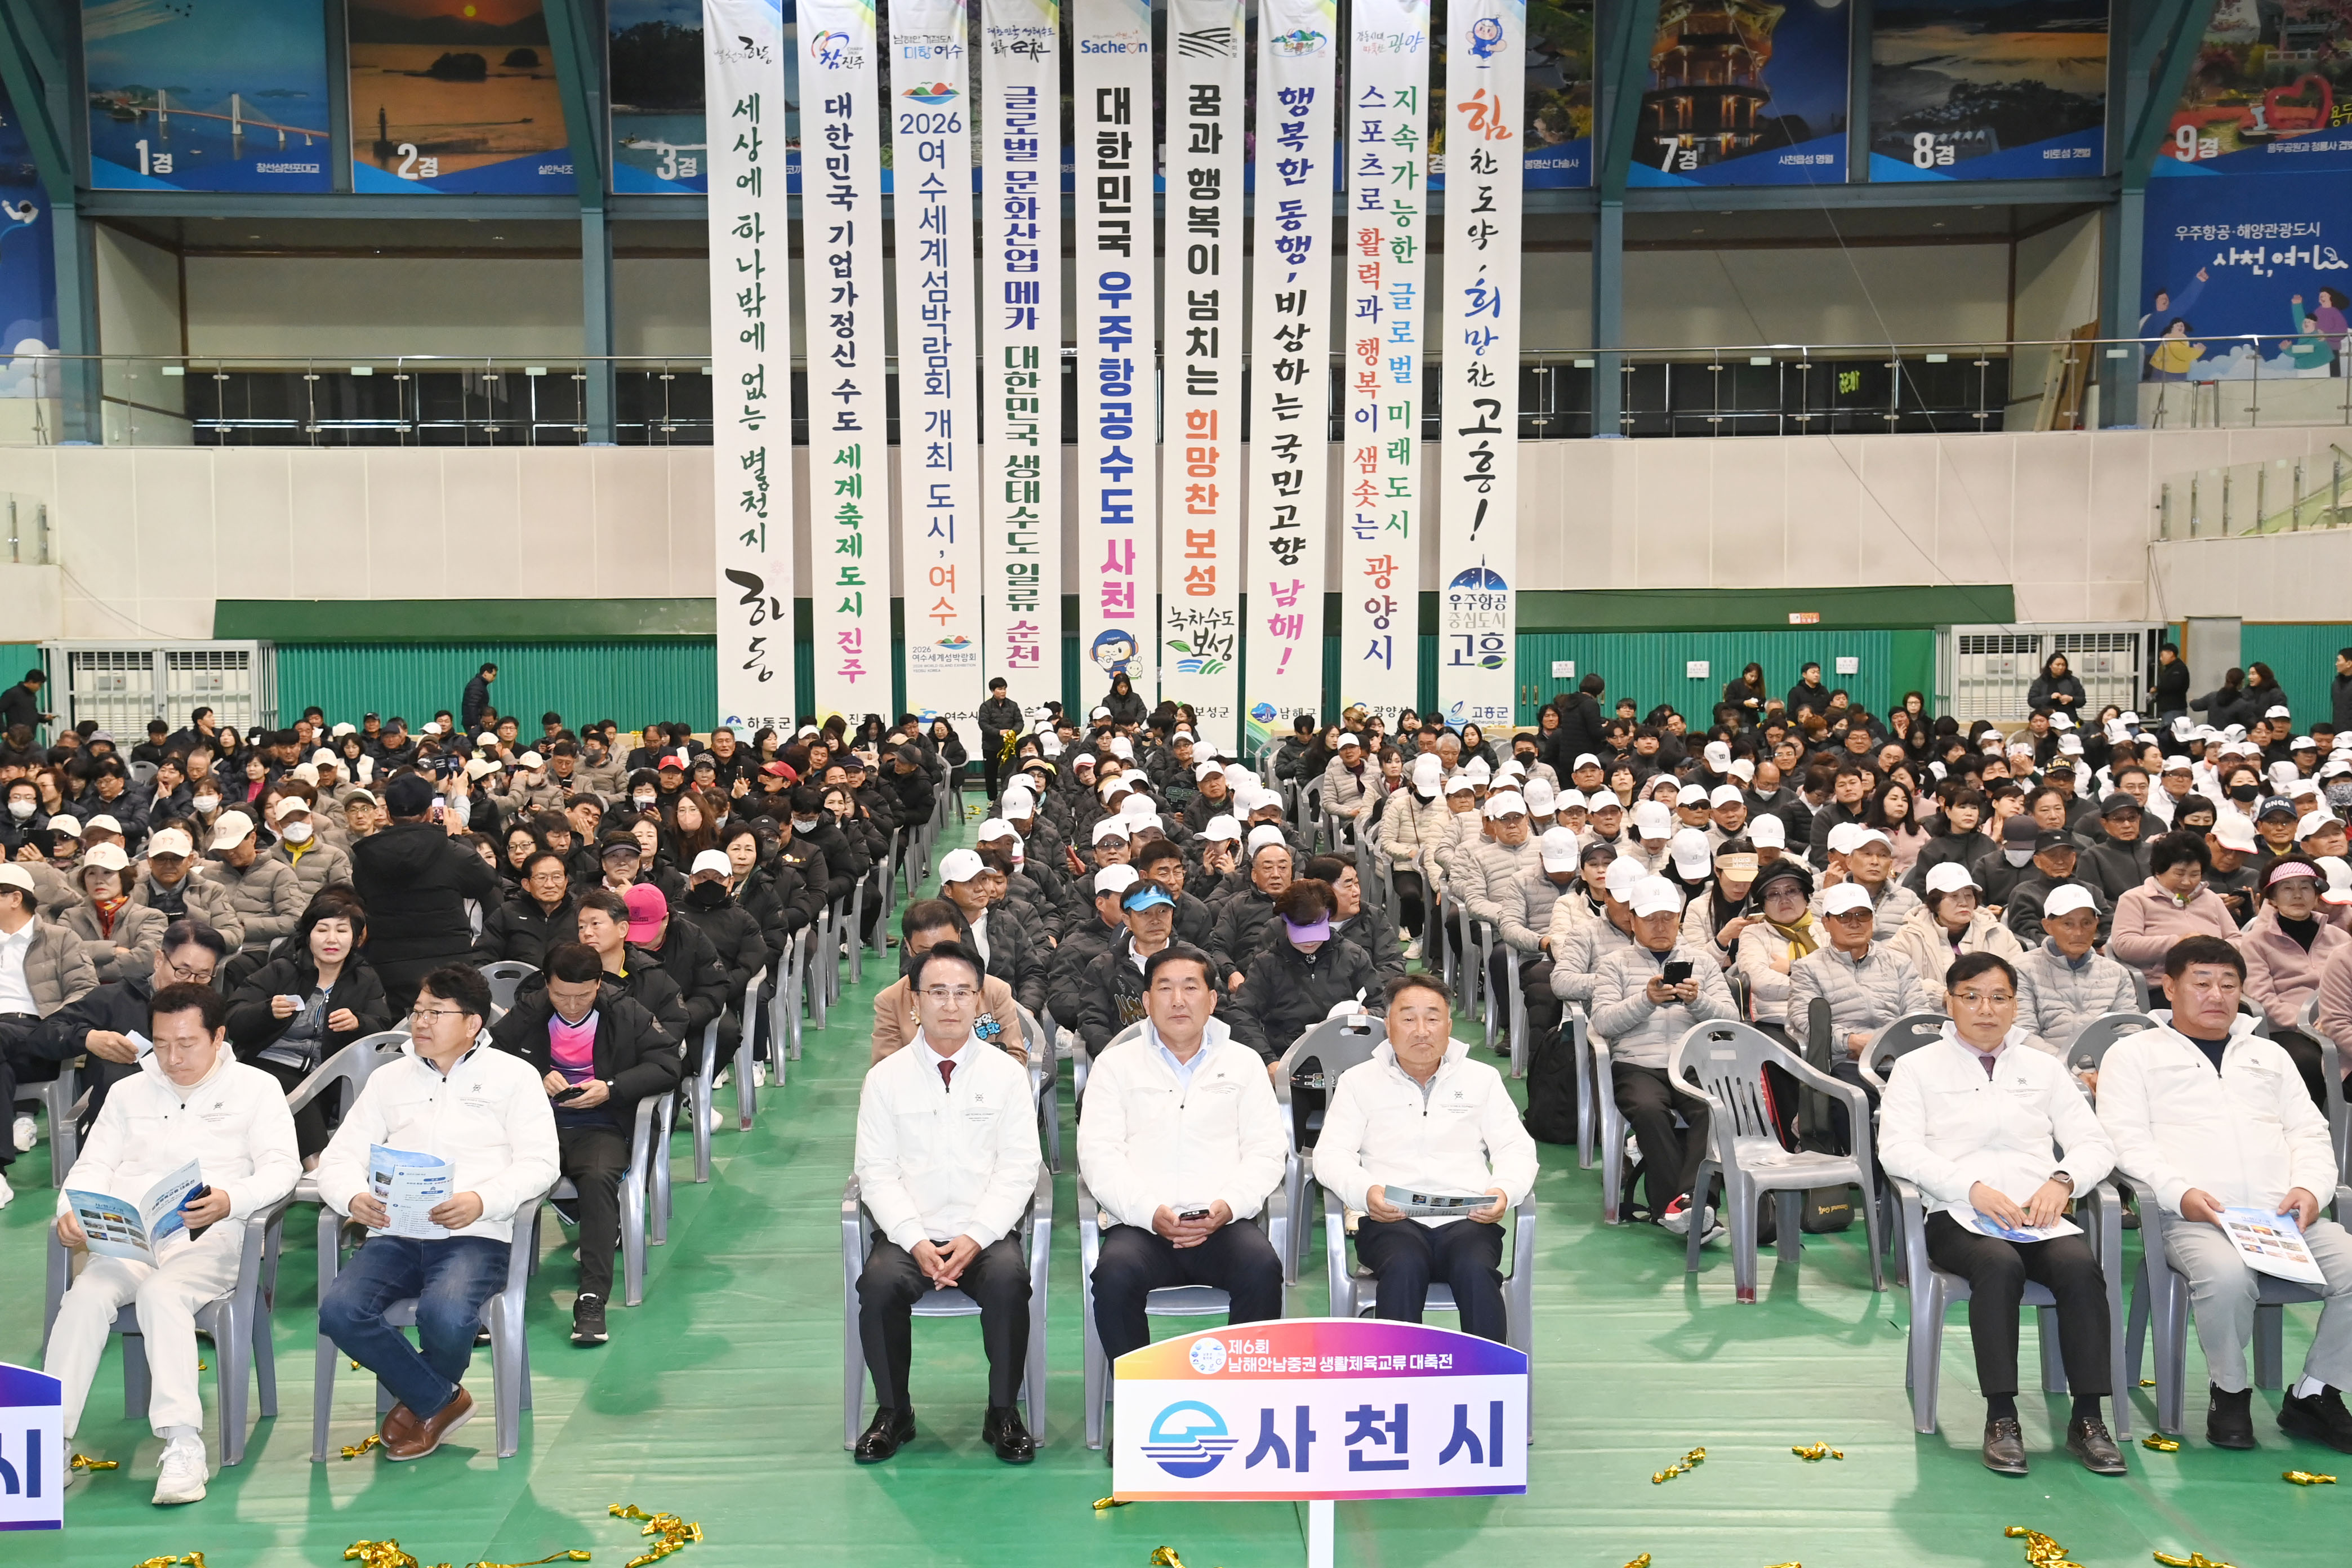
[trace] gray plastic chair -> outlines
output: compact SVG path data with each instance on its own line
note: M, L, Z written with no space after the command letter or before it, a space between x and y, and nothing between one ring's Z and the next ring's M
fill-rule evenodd
M1881 1216L1876 1203L1868 1100L1864 1089L1822 1072L1748 1024L1718 1021L1697 1024L1675 1045L1666 1071L1676 1090L1702 1100L1708 1105L1710 1150L1693 1184L1693 1194L1705 1194L1714 1174L1721 1173L1725 1188L1723 1218L1730 1233L1737 1300L1747 1305L1756 1301L1758 1200L1765 1192L1776 1194L1779 1209L1776 1244L1781 1262L1795 1263L1800 1256L1802 1193L1823 1186L1853 1185L1863 1193L1874 1291L1885 1289ZM1854 1148L1848 1155L1782 1148L1770 1113L1762 1068L1768 1064L1781 1068L1802 1085L1847 1104ZM1704 1227L1695 1220L1687 1237L1686 1269L1697 1269Z
M1592 1169L1598 1158L1595 1059L1589 1042L1589 1023L1580 1005L1564 1000L1560 1029L1566 1034L1576 1072L1577 1092L1577 1142L1579 1168Z
M485 1301L481 1321L489 1330L498 1458L512 1458L519 1450L521 1413L532 1404L525 1318L529 1282L536 1260L539 1215L544 1194L520 1205L513 1216L507 1283ZM334 1382L341 1352L323 1332L318 1336L315 1364L312 1461L324 1463L330 1451ZM322 1300L340 1269L344 1217L323 1207L318 1224L320 1293ZM393 1302L385 1309L384 1321L402 1329L415 1325L416 1302L413 1298ZM379 1418L394 1404L390 1391L378 1382L376 1403Z
M2116 1013L2104 1015L2085 1026L2073 1043L2064 1048L2062 1058L2065 1066L2076 1075L2096 1071L2105 1053L2119 1040L2134 1033L2159 1026L2156 1018L2143 1013Z
M1326 1096L1326 1106L1341 1073L1371 1058L1374 1049L1386 1039L1385 1020L1378 1016L1360 1014L1324 1020L1303 1033L1281 1057L1274 1082L1290 1155L1284 1191L1289 1215L1307 1215L1307 1184L1310 1145L1302 1145L1292 1099L1295 1087L1318 1088ZM1289 1227L1289 1247L1283 1257L1285 1284L1297 1284L1307 1251L1305 1223ZM1311 1058L1319 1064L1315 1081L1301 1086L1294 1082L1304 1062ZM1311 1114L1309 1131L1320 1130L1320 1112Z
M1906 1386L1912 1394L1916 1431L1926 1436L1937 1432L1943 1332L1950 1307L1972 1299L1968 1279L1934 1268L1927 1258L1923 1199L1916 1184L1903 1178L1888 1178L1899 1209L1909 1302ZM2120 1202L2111 1183L2103 1182L2080 1200L2077 1217L2098 1258L2106 1287L2111 1341L2110 1354L2116 1436L2128 1439L2130 1413L2123 1333ZM2063 1394L2069 1390L2059 1340L2055 1299L2045 1286L2029 1280L2024 1287L2023 1305L2036 1309L2042 1385L2046 1393Z
M1860 1060L1862 1075L1868 1082L1884 1091L1885 1074L1895 1059L1941 1037L1942 1026L1950 1020L1943 1013L1923 1012L1902 1016L1875 1030Z
M536 966L518 961L501 960L481 967L481 973L490 988L493 1006L501 1014L512 1008L521 983L539 972Z
M79 1155L79 1133L77 1112L82 1095L79 1071L87 1058L77 1056L60 1064L56 1078L46 1083L20 1085L14 1099L17 1107L38 1107L47 1123L51 1144L52 1188L63 1189L66 1177Z
M1023 1386L1026 1423L1038 1447L1046 1443L1047 1331L1054 1174L1041 1167L1033 1199L1021 1227L1030 1264L1030 1329ZM867 1380L858 1324L857 1282L871 1251L873 1222L863 1207L858 1181L852 1174L843 1194L841 1215L845 1290L844 1342L845 1448L854 1448L865 1421ZM914 1305L916 1318L977 1317L981 1308L961 1289L932 1289Z
M1102 1219L1082 1174L1076 1191L1080 1247L1080 1276L1087 1445L1091 1450L1102 1447L1112 1392L1111 1365L1100 1340L1093 1302L1092 1276L1099 1258ZM1227 1291L1208 1286L1180 1286L1153 1290L1146 1297L1146 1314L1152 1316L1197 1317L1226 1314L1231 1309ZM1289 1172L1286 1170L1284 1181L1278 1182L1252 1222L1266 1233L1278 1257L1286 1254L1289 1216L1286 1194Z
M247 1446L247 1401L248 1378L257 1384L258 1419L273 1419L278 1413L273 1355L269 1354L275 1292L266 1287L264 1259L274 1253L290 1196L253 1215L246 1224L237 1279L228 1292L203 1305L194 1314L195 1329L212 1338L221 1430L219 1451L223 1467L241 1464ZM125 1419L146 1420L152 1391L150 1370L135 1304L121 1307L110 1331L123 1341L122 1373ZM71 1281L71 1254L59 1241L53 1223L48 1228L43 1352Z
M708 1184L712 1174L711 1112L714 1109L720 1018L714 1018L706 1027L701 1046L698 1071L679 1086L692 1125L695 1184ZM748 982L739 1004L740 1038L731 1064L733 1082L737 1089L739 1131L750 1130L756 1106L756 1088L752 1073L757 1000L769 973L764 965ZM666 1234L667 1181L666 1173L659 1183L665 1200L660 1208L660 1227Z
M2306 1001L2298 1017L2299 1030L2317 1044L2323 1058L2322 1075L2326 1097L2326 1109L2341 1182L2352 1182L2352 1120L2347 1120L2347 1106L2344 1089L2340 1047L2334 1039L2322 1033L2317 1025L2318 996L2315 991Z
M623 1305L634 1308L643 1303L647 1247L652 1240L648 1216L650 1191L656 1166L667 1167L667 1136L662 1139L663 1158L655 1161L653 1128L656 1122L667 1131L675 1113L677 1093L675 1089L659 1096L641 1099L637 1103L631 1142L631 1160L619 1183L620 1248L623 1263ZM578 1197L578 1188L570 1178L561 1178L547 1195L550 1199L571 1200Z
M127 771L134 783L143 790L152 785L160 770L156 763L141 761L131 761L127 763Z
M1058 1173L1061 1167L1062 1137L1058 1107L1058 1060L1052 1034L1029 1009L1016 1005L1030 1079L1048 1172Z
M404 1028L379 1031L360 1037L325 1060L287 1095L289 1113L299 1113L337 1084L349 1085L345 1106L354 1103L374 1071L404 1054L411 1037ZM305 1171L298 1179L290 1202L320 1203L314 1172ZM274 1248L269 1260L273 1282L276 1255Z

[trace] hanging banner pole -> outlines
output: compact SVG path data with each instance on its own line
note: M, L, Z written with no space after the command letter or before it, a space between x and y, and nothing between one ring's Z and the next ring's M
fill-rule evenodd
M1155 342L1154 107L1150 16L1143 0L1072 0L1078 232L1075 269L1079 398L1076 531L1081 665L1079 713L1087 711L1115 673L1125 672L1149 709L1157 701L1157 449L1160 440Z
M982 103L982 296L985 471L982 493L985 647L984 676L1006 678L1012 698L1025 710L1061 695L1062 488L1061 131L1059 11L1056 0L982 0L979 99Z
M1253 758L1290 731L1295 717L1321 708L1330 414L1329 365L1338 23L1331 0L1260 0L1252 274L1248 561L1244 752Z
M1402 709L1416 705L1422 503L1419 492L1423 260L1427 237L1425 110L1430 45L1424 0L1359 0L1353 8L1349 69L1350 128L1345 253L1349 283L1342 335L1347 390L1341 573L1340 703L1380 712L1393 728Z
M718 721L747 733L764 725L790 731L793 714L794 500L791 423L791 356L782 15L775 0L704 0L706 100L710 122L708 214L712 343Z
M1440 502L1438 668L1439 701L1448 724L1509 725L1516 718L1515 605L1523 129L1527 35L1525 0L1454 0L1449 11L1444 161L1446 186L1444 294L1434 317L1442 335L1442 437L1436 489Z
M873 8L860 0L801 0L799 36L807 54L802 62L803 291L811 342L808 355L813 644L816 710L856 716L890 709L892 670L887 620L891 588L890 476L887 458L877 49Z
M966 727L981 699L982 616L980 423L976 385L980 335L977 329L972 220L972 133L965 0L896 0L891 14L894 229L900 409L900 530L903 542L908 708L925 719L939 715Z

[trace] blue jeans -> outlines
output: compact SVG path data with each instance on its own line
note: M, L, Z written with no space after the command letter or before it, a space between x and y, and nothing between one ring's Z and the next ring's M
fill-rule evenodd
M373 1373L415 1415L426 1418L437 1413L455 1396L469 1363L486 1301L505 1285L510 1249L507 1242L481 1237L428 1240L377 1236L370 1237L337 1276L320 1303L320 1326L342 1352ZM383 1318L393 1302L412 1299L416 1302L417 1347Z

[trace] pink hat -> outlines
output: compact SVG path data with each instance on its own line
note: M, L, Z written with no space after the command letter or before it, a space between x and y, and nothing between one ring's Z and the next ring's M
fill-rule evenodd
M667 898L658 888L646 883L631 885L625 894L625 900L630 916L626 938L631 943L647 945L659 935L669 913Z

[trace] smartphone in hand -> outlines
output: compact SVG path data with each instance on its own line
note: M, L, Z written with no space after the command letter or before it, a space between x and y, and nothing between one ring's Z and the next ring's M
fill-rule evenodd
M1676 986L1692 978L1693 965L1689 961L1670 961L1663 966L1661 978L1664 984L1670 987Z

